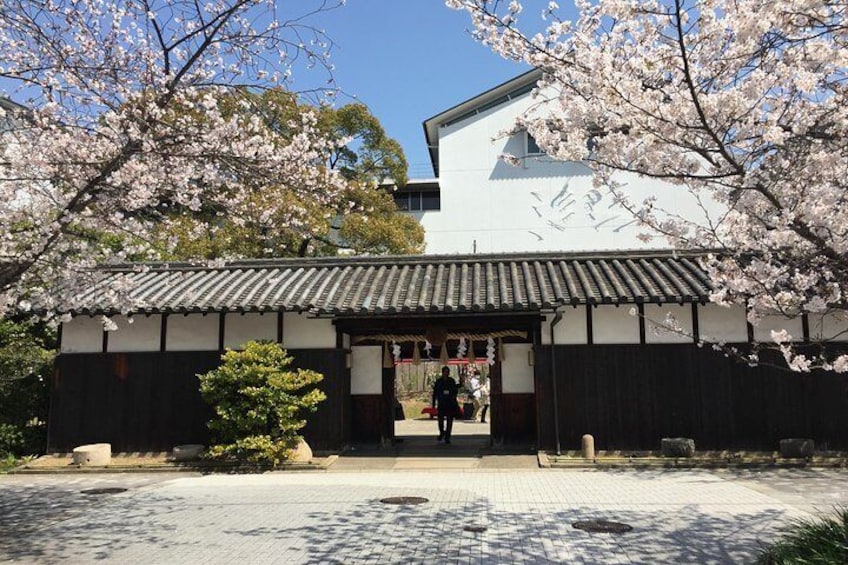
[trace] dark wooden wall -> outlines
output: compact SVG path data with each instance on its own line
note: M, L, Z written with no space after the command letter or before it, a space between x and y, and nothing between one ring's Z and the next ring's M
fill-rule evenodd
M341 349L308 349L287 351L294 359L293 363L295 367L314 370L325 376L320 386L328 398L319 405L317 411L307 417L307 424L303 431L303 436L313 449L339 449L349 441L351 425L350 379L349 370L345 366L345 351Z
M351 400L351 407L353 415L351 429L351 441L361 443L379 443L385 426L384 401L382 394L370 394L368 395L352 395Z
M501 394L497 416L492 416L492 422L500 421L499 430L503 433L497 440L507 443L535 444L536 436L536 401L534 393L511 394Z
M701 349L691 345L581 345L577 346L555 346L561 449L579 449L581 435L593 433L597 449L658 449L661 437L684 436L694 438L699 449L777 449L780 438L812 437L819 448L848 449L848 376L825 373L800 374L766 366L750 367L707 348ZM551 346L543 346L536 355L535 375L539 420L540 446L550 449L555 447L553 402L551 374Z
M195 443L208 444L210 439L206 424L213 411L201 399L197 374L208 371L220 364L220 352L146 352L142 353L119 353L63 354L57 358L51 392L51 407L48 425L48 450L64 451L84 443L110 442L114 451L165 451L178 444ZM321 349L317 350L290 350L296 367L316 370L326 376L320 387L328 395L316 413L308 416L304 436L314 449L339 448L347 439L350 414L349 382L343 349Z

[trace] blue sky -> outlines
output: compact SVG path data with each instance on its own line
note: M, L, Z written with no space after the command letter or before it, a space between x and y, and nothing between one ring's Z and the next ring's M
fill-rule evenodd
M336 82L348 94L367 104L392 137L401 143L408 159L411 177L430 176L429 161L421 122L435 114L526 71L529 67L505 60L486 47L475 42L469 35L470 19L465 13L453 11L445 6L442 0L348 0L345 6L319 17L315 21L337 44L332 55ZM538 18L538 12L525 14L527 19ZM310 77L302 77L298 82L308 81ZM340 102L351 99L342 96Z
M410 177L417 178L432 176L422 125L423 120L528 70L527 66L503 59L488 48L474 41L469 34L470 18L467 14L446 8L443 0L348 0L345 6L316 15L304 22L324 30L335 43L331 56L336 83L344 93L338 100L339 104L356 100L366 103L390 135L401 143L410 165ZM298 69L290 87L297 91L326 87L326 73ZM538 29L542 23L539 15L547 0L526 0L522 23ZM17 100L22 102L20 93L14 93L14 85L0 81L0 93L7 91ZM288 2L278 1L279 17L285 21Z

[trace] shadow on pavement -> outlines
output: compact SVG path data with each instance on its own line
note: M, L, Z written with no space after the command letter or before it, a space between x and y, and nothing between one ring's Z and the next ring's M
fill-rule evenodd
M380 503L381 496L416 494L411 488L372 488L381 495L332 504L328 511L321 510L320 490L300 492L295 502L281 496L267 500L242 499L240 495L206 491L188 498L154 490L138 490L106 497L87 497L79 492L82 487L36 486L16 489L0 484L0 558L44 563L126 559L127 554L144 554L176 560L207 560L216 547L246 552L240 557L250 563L258 555L269 563L293 550L300 551L298 561L309 563L348 563L369 560L382 563L439 562L537 562L734 563L750 561L790 517L786 511L757 504L726 511L711 507L711 502L697 504L665 503L660 499L633 510L612 497L590 505L547 499L542 489L530 501L520 492L493 500L485 496L467 499L447 497L417 506L393 506ZM631 524L633 531L622 534L592 534L572 528L573 521L602 519ZM702 474L673 470L644 472L653 479L673 474L678 481L707 484ZM486 527L484 532L465 531L464 527ZM617 474L640 475L640 471L613 471ZM438 488L440 484L421 484L421 489Z
M378 556L378 562L406 563L411 562L495 562L678 563L732 563L749 562L774 531L774 525L786 519L780 511L751 512L720 517L705 514L695 506L674 509L674 521L662 509L652 512L621 511L601 512L596 508L577 507L563 511L532 514L494 510L491 504L484 499L456 508L430 508L426 506L388 507L376 500L356 507L346 512L316 513L310 515L319 526L296 528L264 528L228 530L227 534L260 539L299 540L307 550L306 563L350 563ZM572 528L573 521L604 519L630 524L634 530L624 534L592 534ZM464 531L467 526L487 528L483 533Z

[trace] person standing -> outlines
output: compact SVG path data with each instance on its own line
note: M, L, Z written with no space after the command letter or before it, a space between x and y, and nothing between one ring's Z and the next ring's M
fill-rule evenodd
M482 383L478 389L479 395L479 401L482 406L481 415L481 423L486 423L486 417L490 402L490 381L488 377L482 377Z
M453 421L459 410L457 398L458 388L456 383L450 375L450 368L446 366L442 368L440 377L434 384L432 400L432 406L437 409L439 434L437 440L440 441L444 440L446 444L450 444Z
M464 418L474 420L481 407L481 384L478 371L475 367L469 370L468 388L474 408L472 415L466 414Z

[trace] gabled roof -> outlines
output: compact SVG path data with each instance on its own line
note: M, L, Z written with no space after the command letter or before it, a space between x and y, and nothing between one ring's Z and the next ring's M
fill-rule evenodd
M6 111L20 112L24 112L28 111L28 108L20 104L19 104L4 96L0 96L0 108Z
M133 311L174 313L239 311L295 311L323 315L392 315L421 313L440 314L486 312L506 313L550 310L561 305L706 302L712 286L705 272L697 264L697 254L669 251L588 253L532 253L526 254L370 257L239 261L219 267L165 264L127 265L103 269L103 280L72 299L74 314L114 314L115 289L129 289L126 296L137 306Z
M534 69L456 105L424 121L423 126L426 140L435 176L439 178L439 160L438 149L439 139L438 130L440 126L452 124L500 105L514 98L529 93L535 86L542 75L541 69Z
M6 97L0 95L0 109L3 115L0 118L0 132L11 129L20 125L22 121L28 119L31 114L29 108L17 103Z

